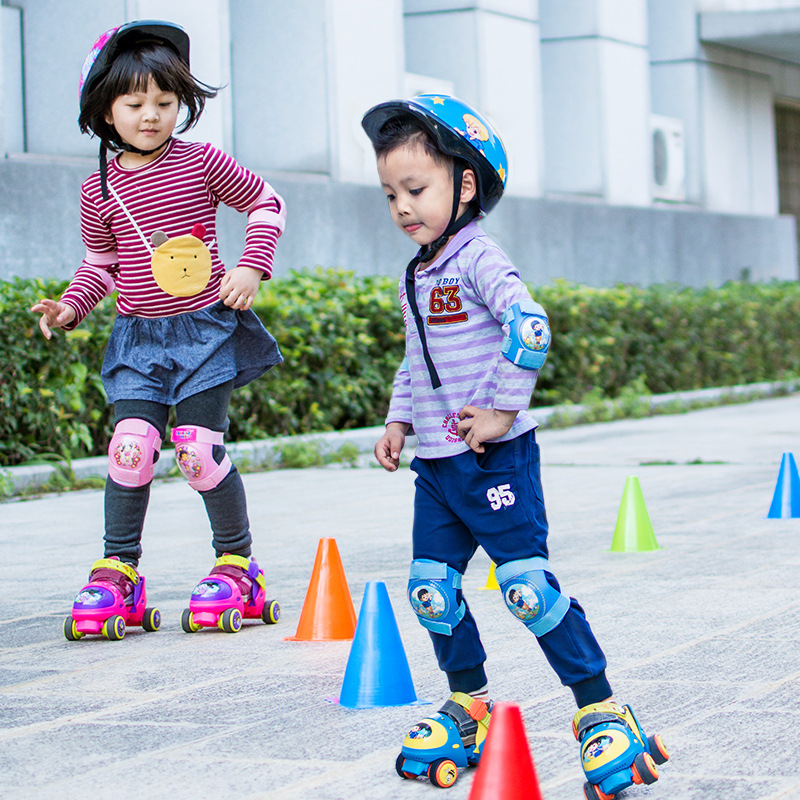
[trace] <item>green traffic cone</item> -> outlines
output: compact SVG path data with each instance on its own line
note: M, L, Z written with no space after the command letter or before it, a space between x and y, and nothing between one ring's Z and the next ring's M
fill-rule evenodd
M637 477L631 476L627 478L619 511L611 548L611 552L639 552L650 551L659 549L640 485Z

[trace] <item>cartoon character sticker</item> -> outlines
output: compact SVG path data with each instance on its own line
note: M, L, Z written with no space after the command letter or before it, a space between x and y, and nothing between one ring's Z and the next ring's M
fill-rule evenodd
M520 327L520 335L523 342L530 350L537 351L547 350L549 347L551 336L550 330L545 317L535 316L533 317L526 317Z
M582 756L583 763L588 765L591 760L597 758L612 744L613 740L611 736L603 735L592 741L586 748Z
M538 596L529 585L522 583L514 583L505 590L505 601L510 611L521 620L528 621L534 618L539 611L540 605Z
M414 739L416 740L429 738L432 734L431 726L423 721L413 726L409 731L407 735L410 739Z
M446 607L445 599L441 593L435 586L429 585L424 585L416 588L410 593L410 601L414 611L418 616L432 619L436 619L444 615Z
M192 597L209 601L220 599L225 599L231 595L231 590L229 585L222 581L211 579L205 579L196 585L192 592Z
M471 114L467 113L462 116L466 130L458 132L466 138L478 149L482 152L484 152L483 142L489 141L490 137L489 131L486 127L478 118Z
M142 460L143 455L141 447L136 439L127 437L122 439L115 448L113 453L113 457L117 465L124 468L136 469Z
M185 477L189 479L195 479L199 477L203 468L203 463L201 458L194 448L185 444L181 444L176 447L176 460L179 468Z
M86 586L79 592L74 601L74 605L81 605L91 607L103 607L113 604L113 599L108 591L98 587Z

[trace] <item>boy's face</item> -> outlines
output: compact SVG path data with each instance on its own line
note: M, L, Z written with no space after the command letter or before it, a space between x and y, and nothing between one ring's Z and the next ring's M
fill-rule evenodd
M392 218L396 225L420 246L428 245L442 235L450 219L453 203L453 178L450 170L446 165L437 163L418 142L398 147L379 157L377 165L381 185L387 197ZM474 179L470 170L466 170L464 184L466 191L462 187L462 199L471 193L474 197ZM466 210L470 197L462 203L459 214Z

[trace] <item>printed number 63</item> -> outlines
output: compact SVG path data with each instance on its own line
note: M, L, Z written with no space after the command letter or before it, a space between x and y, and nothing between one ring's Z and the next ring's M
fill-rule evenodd
M492 510L498 510L503 506L510 506L514 504L516 498L510 488L510 484L507 483L492 487L487 490L486 496L490 503Z

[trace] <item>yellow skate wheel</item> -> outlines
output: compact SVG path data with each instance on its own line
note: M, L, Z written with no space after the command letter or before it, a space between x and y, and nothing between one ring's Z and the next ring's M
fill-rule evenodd
M279 603L275 600L266 600L262 610L262 619L265 624L274 624L278 622L281 615L281 611Z
M669 760L669 753L660 735L657 734L652 736L648 737L648 745L654 762L658 765L662 764Z
M189 633L194 633L200 630L202 626L194 622L193 615L189 609L185 609L182 613L181 622L181 626L184 632Z
M631 768L632 776L635 784L643 784L648 785L653 783L658 779L659 775L657 768L653 759L648 753L639 753L635 758Z
M105 620L102 626L102 635L109 640L120 640L124 638L125 634L125 621L123 617L119 615L115 615Z
M218 622L220 629L227 633L234 633L239 631L242 626L242 617L240 612L235 608L227 609L222 613Z
M457 767L452 760L443 758L435 761L430 764L428 768L427 773L431 783L440 788L448 788L454 784L457 779L458 775Z
M70 641L77 641L86 635L78 630L76 623L71 616L65 618L63 625L63 632L66 639Z
M145 631L152 632L159 630L161 623L161 615L159 609L155 608L146 608L142 623L142 627Z

